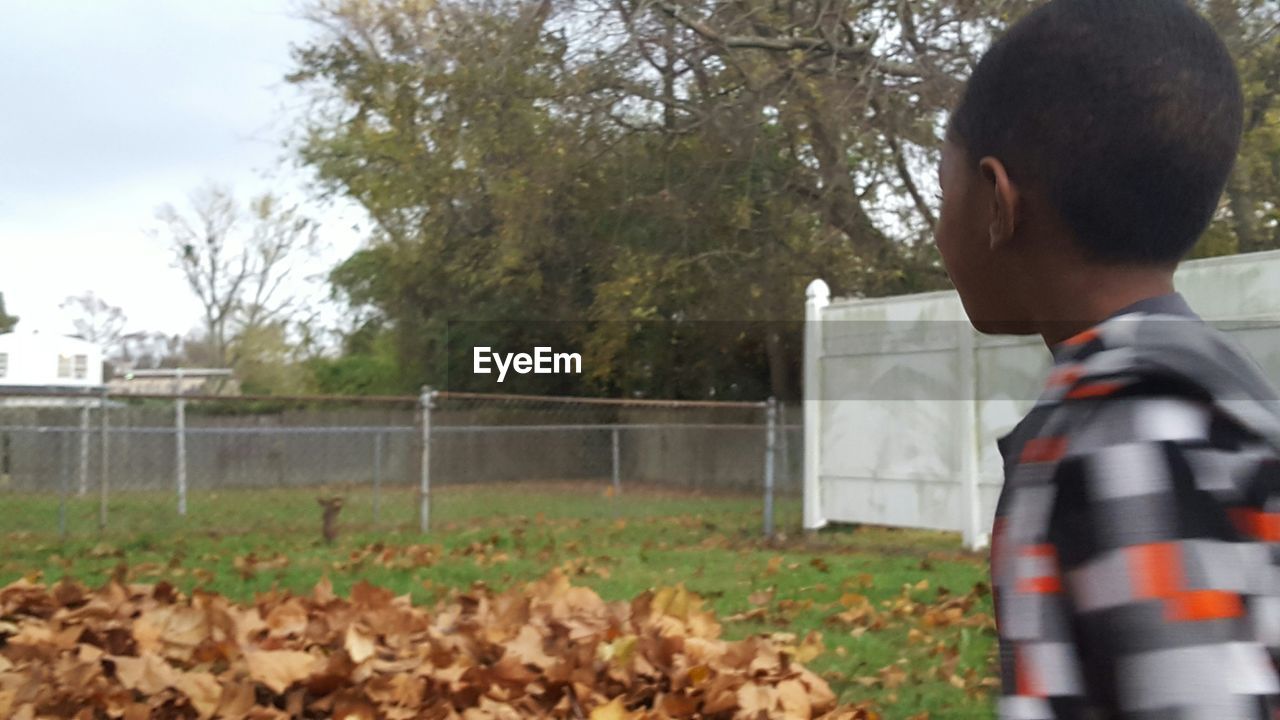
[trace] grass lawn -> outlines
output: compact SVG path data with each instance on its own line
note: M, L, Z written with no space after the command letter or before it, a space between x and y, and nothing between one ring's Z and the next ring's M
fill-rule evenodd
M757 633L822 633L824 651L806 664L827 678L843 703L873 700L885 718L993 718L994 635L991 628L986 556L961 552L955 534L867 527L831 529L812 537L799 536L800 499L780 499L776 512L781 538L769 543L761 541L760 499L629 488L619 497L608 497L597 484L449 486L433 492L431 533L416 532L416 498L411 490L384 490L375 526L371 494L333 489L346 497L338 540L330 547L320 539L319 490L195 492L186 519L175 516L172 495L118 493L110 498L108 531L96 531L96 499L75 499L67 506L68 537L58 537L58 498L0 495L0 584L38 573L47 583L68 574L96 586L124 564L132 582L168 581L186 592L199 586L244 601L273 586L304 593L326 575L340 594L362 579L429 603L479 582L500 590L560 568L608 600L628 600L648 588L681 584L704 597L721 619L730 640ZM948 599L965 610L943 612Z

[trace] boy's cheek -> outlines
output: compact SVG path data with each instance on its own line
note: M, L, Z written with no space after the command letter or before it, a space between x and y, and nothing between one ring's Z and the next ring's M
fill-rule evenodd
M956 264L963 250L961 239L958 235L958 229L954 223L953 213L949 212L948 208L944 205L935 228L934 241L949 273L953 273Z

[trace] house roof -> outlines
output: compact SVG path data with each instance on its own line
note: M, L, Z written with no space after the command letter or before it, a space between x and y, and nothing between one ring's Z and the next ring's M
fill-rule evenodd
M158 378L175 378L180 377L184 379L218 377L234 377L234 372L230 369L206 368L162 368L158 369L141 369L129 370L122 373L124 379L145 378L151 379Z
M37 330L18 330L0 335L0 349L41 347L63 349L75 347L86 351L100 352L99 347L94 343L75 337L53 333L44 333Z

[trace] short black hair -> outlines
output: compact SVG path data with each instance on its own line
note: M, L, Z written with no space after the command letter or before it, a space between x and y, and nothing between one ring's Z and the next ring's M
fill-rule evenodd
M1183 0L1052 0L1029 13L993 44L977 65L952 116L948 133L974 160L991 155L1001 160L1015 183L1039 189L1058 212L1089 259L1103 263L1153 265L1175 263L1187 254L1212 219L1239 149L1243 124L1243 102L1238 73L1227 49L1210 24Z

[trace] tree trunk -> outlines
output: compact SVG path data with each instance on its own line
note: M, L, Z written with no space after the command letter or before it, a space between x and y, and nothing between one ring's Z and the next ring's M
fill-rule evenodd
M797 89L808 121L812 142L812 149L817 160L823 184L821 191L820 208L825 221L845 234L863 257L874 262L883 258L892 251L892 243L875 225L862 206L852 179L852 175L840 143L832 136L819 100L800 85Z
M1232 218L1232 227L1236 235L1238 243L1237 248L1240 253L1253 252L1262 249L1256 225L1256 217L1254 211L1255 204L1247 186L1247 179L1240 178L1240 170L1233 171L1226 193Z
M770 394L781 402L787 402L799 399L793 396L793 385L791 375L791 365L782 336L784 329L781 323L771 322L767 324L766 337L766 348L770 377Z

